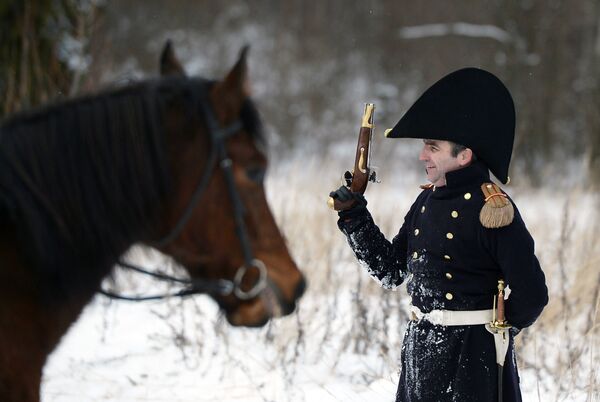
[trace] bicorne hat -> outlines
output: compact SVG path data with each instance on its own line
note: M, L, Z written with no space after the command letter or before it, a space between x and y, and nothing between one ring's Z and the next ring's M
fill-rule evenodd
M506 184L508 180L508 170L513 148L515 125L515 112L513 100L507 88L495 75L484 70L470 67L458 70L449 74L441 79L424 92L402 117L392 130L386 132L386 137L395 138L418 138L450 141L471 148L476 155L502 183Z

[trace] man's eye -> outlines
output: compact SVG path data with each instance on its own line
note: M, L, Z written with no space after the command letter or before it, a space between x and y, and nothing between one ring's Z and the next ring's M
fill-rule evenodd
M256 167L258 168L250 168L246 170L246 174L249 179L257 183L261 184L263 183L266 171L265 169Z

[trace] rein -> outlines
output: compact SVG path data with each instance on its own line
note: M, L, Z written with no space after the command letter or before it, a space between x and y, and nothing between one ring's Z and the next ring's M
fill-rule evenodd
M189 221L205 190L218 162L224 174L227 187L232 203L237 237L240 243L244 257L244 263L237 271L233 280L223 279L214 280L178 278L166 274L153 272L130 263L119 261L116 265L165 281L186 285L183 289L175 293L149 296L125 296L101 289L98 292L112 299L132 301L138 301L159 300L171 297L182 297L198 294L205 294L226 296L232 294L241 300L247 300L257 297L266 287L268 278L265 264L254 256L244 220L245 210L238 190L235 184L232 167L232 161L229 157L225 145L225 140L242 130L243 125L239 118L227 126L221 128L205 96L200 103L211 140L211 150L202 176L186 208L172 230L165 236L151 245L155 247L164 247L178 237ZM241 288L242 282L247 272L252 268L258 269L259 279L250 290L246 291Z

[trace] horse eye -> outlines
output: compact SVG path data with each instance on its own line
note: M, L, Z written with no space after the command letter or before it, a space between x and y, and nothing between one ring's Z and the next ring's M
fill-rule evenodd
M250 168L246 170L246 174L249 179L257 183L262 184L264 180L265 174L266 172L264 168L261 168L258 167L254 168Z

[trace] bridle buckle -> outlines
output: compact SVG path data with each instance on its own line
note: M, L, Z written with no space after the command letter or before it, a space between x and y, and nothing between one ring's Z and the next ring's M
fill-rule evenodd
M265 265L260 259L254 259L248 264L243 264L238 270L234 278L234 287L233 294L241 300L248 300L257 296L267 286L267 270ZM259 278L251 289L245 292L241 287L244 277L249 270L249 268L256 268L259 274Z

